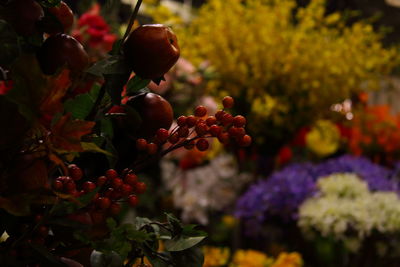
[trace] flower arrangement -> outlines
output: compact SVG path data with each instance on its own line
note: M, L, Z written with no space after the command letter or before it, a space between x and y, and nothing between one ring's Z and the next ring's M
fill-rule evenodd
M302 258L300 254L296 252L289 253L285 252L280 253L277 258L270 257L262 252L250 249L246 250L241 249L237 250L231 255L229 248L225 247L216 247L204 246L203 249L205 257L204 267L219 267L223 266L236 267L299 267L303 266Z
M380 80L400 62L395 48L384 48L381 43L381 34L374 32L372 25L365 22L356 22L348 26L343 14L337 13L326 15L325 1L315 0L305 7L296 7L296 2L291 0L279 1L251 0L243 1L223 1L213 0L202 6L186 31L182 31L183 56L198 65L206 59L210 66L209 70L216 74L206 84L208 91L216 95L228 92L241 98L242 103L237 107L251 119L256 127L251 128L258 144L267 144L273 147L278 139L279 146L287 140L282 140L283 136L291 136L299 129L320 118L329 118L330 106L352 96L361 90L361 84L368 84L368 89L378 89Z
M270 216L277 216L285 220L296 220L298 217L298 208L304 201L316 193L316 183L319 178L335 173L352 173L356 174L366 182L370 190L375 191L398 191L398 184L390 179L393 174L391 170L373 163L366 158L345 155L340 157L324 161L318 164L306 163L295 163L287 166L281 170L274 173L267 179L259 181L250 187L238 200L235 213L239 218L256 220L255 224L260 224Z
M392 234L400 232L400 200L397 194L393 192L372 192L368 189L368 185L357 176L353 174L340 173L320 178L317 183L319 194L305 201L299 208L299 216L298 225L307 236L311 236L315 232L325 237L332 237L336 240L342 240L350 251L357 251L365 238L369 236L375 231L381 234Z

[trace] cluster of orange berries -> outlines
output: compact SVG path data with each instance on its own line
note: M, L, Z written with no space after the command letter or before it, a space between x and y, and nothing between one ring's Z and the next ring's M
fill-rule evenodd
M83 176L82 170L74 164L70 164L68 167L68 176L60 176L56 178L53 184L53 189L56 191L69 194L78 197L88 193L92 192L97 188L99 188L88 208L94 222L99 222L105 219L106 216L111 216L118 215L121 210L121 202L127 202L132 207L137 206L139 200L138 195L144 193L146 190L146 183L138 181L138 177L130 170L126 169L119 175L117 171L113 169L107 170L104 176L101 176L97 178L96 182L88 181L80 182Z
M177 127L169 131L160 127L150 142L143 138L137 139L136 146L139 151L143 151L151 155L156 154L160 146L168 142L175 148L184 147L189 150L195 147L200 151L205 151L210 147L207 138L217 138L222 144L226 145L231 143L235 143L242 147L246 147L250 145L252 141L251 137L247 135L245 130L246 118L241 115L234 116L225 110L234 107L234 99L229 96L225 96L222 102L224 109L217 111L214 116L207 116L208 111L206 107L200 105L195 108L194 115L184 116L177 117ZM191 133L195 133L194 137Z

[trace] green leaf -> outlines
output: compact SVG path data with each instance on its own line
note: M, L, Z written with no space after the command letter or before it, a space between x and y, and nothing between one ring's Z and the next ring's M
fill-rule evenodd
M124 74L129 74L131 73L131 69L130 69L125 61L124 57L120 55L114 55L107 58L97 62L86 71L86 72L99 77L104 77L105 75Z
M100 187L97 187L96 189L89 193L85 194L78 198L73 201L62 201L54 206L53 207L51 211L53 213L62 215L63 214L70 214L78 210L79 209L84 207L88 205L93 199L96 194L100 189Z
M61 0L40 0L40 4L45 7L49 8L50 7L58 6L60 4Z
M85 119L89 114L95 102L100 90L100 86L94 86L92 90L88 93L84 94L81 94L72 99L67 100L64 104L64 107L66 111L71 113L73 118L78 119Z
M189 237L182 236L178 236L170 240L165 241L165 246L166 250L171 251L182 251L190 248L196 245L202 241L203 239L204 241L205 236Z
M0 64L1 66L5 66L10 64L19 56L20 52L20 46L18 36L11 26L6 22L4 20L0 20L0 52L1 50L0 57Z
M127 91L126 89L127 95L131 95L146 87L150 82L152 80L147 79L143 79L136 75L128 81L127 86Z
M175 252L171 252L172 258L173 261L176 266L183 266L198 267L202 267L204 262L204 256L201 249L198 247L193 247L189 249L184 251Z
M126 234L126 238L129 240L134 241L139 243L143 243L143 242L151 240L151 236L150 234L143 231L139 231L132 228L128 229L127 228Z
M105 117L107 118L103 118L100 122L100 126L101 136L104 137L111 139L113 138L114 134L113 126L111 118Z
M142 228L143 226L151 223L151 220L147 218L141 217L136 217L135 220L135 226L136 230L138 230Z
M111 231L115 229L116 229L117 225L116 221L114 219L110 218L109 217L106 221L107 226Z
M113 154L108 151L104 150L99 147L94 143L88 142L81 142L81 145L84 151L87 152L95 152L104 154L110 157L116 157Z
M167 217L167 220L171 227L172 228L173 236L178 235L180 235L182 232L183 228L181 223L174 215L169 213L165 213Z

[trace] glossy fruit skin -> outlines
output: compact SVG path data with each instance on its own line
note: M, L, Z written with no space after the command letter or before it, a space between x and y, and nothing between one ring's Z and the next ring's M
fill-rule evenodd
M47 32L50 34L54 34L62 32L62 33L69 32L71 29L73 25L74 21L74 17L73 12L70 8L65 2L61 1L59 5L54 7L49 8L48 11L50 13L61 23L62 27L62 29L49 29Z
M137 133L139 137L148 138L153 137L159 128L169 129L172 124L173 120L173 110L169 102L162 97L156 94L152 93L148 93L130 97L128 100L127 105L133 108L138 112L141 117L142 121L138 129Z
M6 20L14 29L17 33L23 36L28 36L34 34L36 31L36 23L44 16L44 12L41 6L36 1L32 0L14 0L9 3L5 8L4 13L0 15L0 19Z
M71 72L77 73L81 72L88 66L89 62L89 58L86 52L81 44L77 40L70 36L65 34L56 34L46 39L42 46L37 53L37 57L41 68L44 74L51 75L55 74L57 70L65 65L71 70Z
M160 24L149 24L147 25L142 25L130 33L123 45L123 50L126 60L136 74L145 79L154 79L161 78L177 61L180 55L180 48L179 48L176 36L170 28Z

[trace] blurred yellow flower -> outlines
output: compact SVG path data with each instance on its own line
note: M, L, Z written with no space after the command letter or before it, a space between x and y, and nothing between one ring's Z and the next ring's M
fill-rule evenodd
M280 253L277 259L273 264L271 267L299 267L303 266L303 263L301 255L299 253L295 252L291 253L284 252Z
M229 227L233 227L236 223L236 218L230 215L226 215L222 217L222 221L225 225Z
M318 120L315 124L307 134L305 138L306 140L306 145L308 149L317 155L321 157L327 156L336 152L339 147L340 141L340 132L338 128L335 124L328 120Z
M203 267L216 267L226 265L230 256L230 252L229 248L225 247L218 247L204 246L203 248L204 258L204 262Z
M237 250L233 256L232 262L231 262L229 266L232 267L266 267L271 265L273 261L273 259L269 257L265 254L261 252L254 250Z

